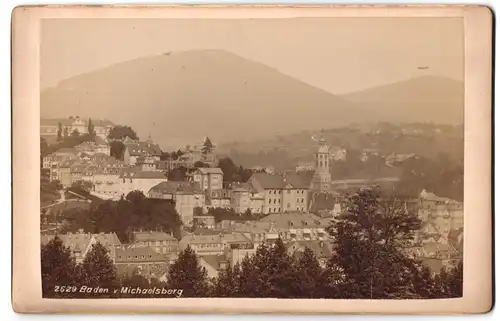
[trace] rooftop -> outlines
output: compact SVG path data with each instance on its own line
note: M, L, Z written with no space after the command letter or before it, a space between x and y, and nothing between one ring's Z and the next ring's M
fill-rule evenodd
M164 194L186 194L190 195L199 194L203 194L203 193L196 184L190 182L184 181L165 181L167 182L162 182L158 184L151 188L149 192Z
M160 156L162 155L162 151L158 144L156 144L148 142L127 142L126 141L125 146L131 156L138 156L145 155Z
M138 232L133 232L134 241L137 242L162 241L178 241L171 234L163 232L157 231L140 231Z

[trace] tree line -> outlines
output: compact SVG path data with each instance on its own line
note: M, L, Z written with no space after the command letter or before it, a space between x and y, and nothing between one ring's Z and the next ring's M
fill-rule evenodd
M180 238L182 222L177 212L173 203L162 200L156 200L148 198L140 191L132 191L127 196L116 201L108 200L94 200L88 210L75 208L60 215L65 222L63 232L76 232L81 229L89 233L116 233L120 240L125 243L129 242L133 231L138 229L147 230L159 230L173 233L174 237Z
M150 288L162 286L171 289L183 289L182 297L244 297L362 299L424 299L462 297L463 268L461 259L454 267L447 269L443 267L436 275L418 259L406 252L421 224L417 216L396 201L389 202L383 201L379 192L374 190L363 190L349 196L346 201L346 213L333 222L328 230L333 239L333 253L323 267L314 252L307 248L298 255L290 255L281 239L272 244L262 244L258 246L254 255L245 257L241 262L220 271L216 278L209 278L206 269L201 266L194 250L188 247L180 253L179 258L168 268L167 281L149 280L138 274L119 277L105 249L100 244L95 245L80 265L75 264L69 250L56 238L42 247L42 273L44 296L53 297L62 294L52 291L56 283L85 285L117 288L125 284Z

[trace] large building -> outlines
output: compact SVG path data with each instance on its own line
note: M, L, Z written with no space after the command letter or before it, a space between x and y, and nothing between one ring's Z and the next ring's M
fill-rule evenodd
M138 159L147 157L151 158L155 161L159 161L162 154L162 151L158 144L156 144L150 140L146 141L133 141L127 138L124 142L125 149L124 152L124 162L129 165L136 165Z
M254 173L249 181L252 188L258 193L264 195L263 214L295 211L308 211L308 191L309 183L297 174L290 174L282 176L264 173Z
M223 171L219 168L197 168L192 175L192 180L201 187L203 191L221 190L223 187Z
M193 224L193 219L197 208L203 209L205 205L205 194L197 185L192 182L178 181L165 181L154 186L148 191L147 195L149 198L170 200L175 202L175 208L184 224L188 226Z
M61 136L63 136L65 132L69 134L76 130L81 134L88 134L88 120L77 117L62 118L58 119L41 119L40 128L40 135L45 138L49 138L51 140L56 140L57 138L60 127L62 128ZM107 136L114 125L113 123L107 120L92 119L92 124L94 128L96 135L105 138Z

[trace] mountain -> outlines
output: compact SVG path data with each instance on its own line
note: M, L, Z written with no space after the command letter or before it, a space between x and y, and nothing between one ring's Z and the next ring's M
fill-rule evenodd
M464 111L464 83L460 81L444 78L432 76L422 76L403 81L378 87L371 88L366 90L342 96L345 99L359 106L375 113L375 117L377 121L398 122L430 122L456 125L463 123Z
M68 79L41 93L41 117L80 116L111 120L115 123L130 125L144 138L150 134L164 149L177 148L188 144L199 143L208 135L216 144L236 140L250 140L309 129L318 130L322 127L333 127L370 118L370 113L341 98L302 82L267 66L221 50L200 50L194 51L176 52L136 59Z

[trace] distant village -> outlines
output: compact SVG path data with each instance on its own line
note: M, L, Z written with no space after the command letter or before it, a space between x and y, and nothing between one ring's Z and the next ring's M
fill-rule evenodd
M63 147L42 157L42 178L49 182L58 182L61 186L60 198L41 206L41 217L50 215L53 208L65 202L90 202L86 195L75 195L75 199L67 200L64 192L77 184L85 186L90 197L105 200L119 200L137 190L150 199L173 203L183 225L181 238L175 238L172 231L154 230L135 230L127 244L114 233L91 234L87 230L59 235L66 246L70 248L77 262L81 262L94 243L98 242L106 246L117 269L123 273L139 270L145 275L165 280L169 265L175 261L179 252L189 246L195 251L210 277L216 277L222 270L239 262L247 255L253 255L260 243L271 243L280 238L285 244L289 254L296 255L308 248L313 250L321 265L325 266L332 253L332 240L326 229L344 210L343 201L346 193L352 188L361 188L376 185L391 184L390 180L371 181L358 179L336 180L331 174L332 162L346 157L345 149L332 147L322 136L310 144L316 144L312 162L299 162L293 171L279 172L265 165L248 169L251 173L246 181L227 181L215 146L208 137L196 146L186 146L177 156L165 159L164 152L152 138L137 141L127 136L120 140L124 147L122 160L112 156L110 132L116 124L102 120L92 120L91 128L88 119L72 118L62 119L41 119L41 136L52 141L63 131L68 135L72 133L89 134L89 127L93 132L92 139L71 147ZM464 213L462 202L437 195L423 189L419 196L405 201L409 207L414 208L423 222L421 230L408 249L436 272L462 258ZM211 213L217 209L223 209L242 216L240 219L218 220ZM41 231L42 244L46 244L58 232L57 227L48 226ZM396 154L385 157L388 165L411 158L414 154ZM169 179L170 172L188 169L180 179ZM365 150L362 155L364 160L377 151Z

